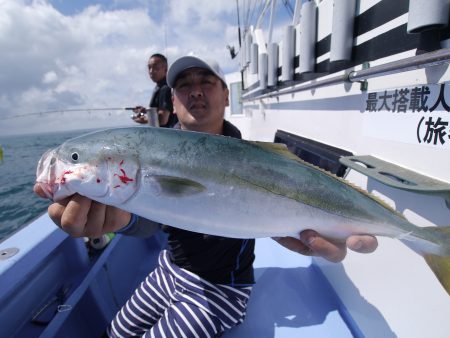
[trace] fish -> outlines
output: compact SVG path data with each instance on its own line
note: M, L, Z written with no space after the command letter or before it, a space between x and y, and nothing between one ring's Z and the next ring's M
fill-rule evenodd
M305 162L290 152L284 144L249 141L218 135L172 129L148 127L131 127L108 129L90 133L71 139L43 154L37 166L36 180L50 199L57 201L77 193L104 204L111 205L151 220L190 231L233 238L251 238L293 236L306 229L313 229L329 239L344 239L351 235L364 234L396 238L423 256L450 296L450 227L420 227L411 223L401 214L373 195L328 172Z

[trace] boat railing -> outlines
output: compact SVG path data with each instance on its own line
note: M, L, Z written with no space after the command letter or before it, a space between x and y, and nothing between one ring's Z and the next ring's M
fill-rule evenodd
M274 97L318 88L343 83L348 83L361 82L371 78L395 74L413 70L421 69L450 63L450 48L444 48L442 49L422 54L376 66L364 69L347 71L342 74L320 80L315 80L308 83L299 85L288 89L271 91L260 95L255 95L252 92L242 95L243 100L250 99L255 100Z

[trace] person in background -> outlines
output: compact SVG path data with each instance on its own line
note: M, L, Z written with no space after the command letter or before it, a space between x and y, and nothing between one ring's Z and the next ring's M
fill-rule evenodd
M156 53L156 54L151 55L148 61L148 73L151 80L156 84L151 97L149 105L150 108L156 108L160 127L173 127L177 122L177 117L173 113L173 109L171 95L171 89L167 86L166 77L168 66L167 60L164 55ZM148 120L147 109L142 106L138 106L133 109L134 114L132 118L135 122L142 124L147 124Z
M196 233L156 223L111 206L106 206L76 194L61 201L53 203L48 210L51 219L65 231L74 236L98 236L107 232L116 232L132 236L146 236L160 229L168 234L168 249L161 252L158 266L137 289L113 320L107 331L110 337L142 336L147 337L216 337L244 320L247 304L253 283L254 240L233 239ZM240 130L224 119L225 107L229 104L228 91L223 73L216 62L192 56L186 56L174 61L167 74L168 83L173 89L173 103L179 122L175 127L183 130L198 131L240 138ZM275 239L281 244L292 250L308 255L318 255L337 263L345 257L347 246L361 252L370 252L376 249L376 239L371 236L351 236L344 242L330 241L311 230L304 230L298 238L288 237ZM34 190L39 196L45 196L37 184Z

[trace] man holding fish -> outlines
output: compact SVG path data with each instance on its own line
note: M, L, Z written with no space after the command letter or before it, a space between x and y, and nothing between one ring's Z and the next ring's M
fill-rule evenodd
M183 218L178 225L178 214L190 213L182 200L174 202L167 218L174 222L166 222L182 229L161 225L166 214L159 212L158 198L153 200L157 216L151 221L135 215L144 213L138 208L129 213L115 206L102 203L69 191L58 196L53 186L49 188L38 178L34 191L42 197L51 197L55 202L49 206L48 212L52 220L73 237L98 237L107 232L120 232L127 235L140 235L161 229L169 234L169 250L161 253L158 266L137 289L134 294L113 321L108 330L109 337L123 337L137 335L163 335L173 337L185 336L215 337L244 320L247 302L253 282L254 240L239 236L221 237L220 230L212 231L207 235L188 226L183 227ZM223 73L216 62L192 56L185 56L175 61L168 70L167 82L172 89L174 110L179 120L178 129L240 138L240 132L224 118L225 107L229 104L228 91ZM342 240L329 240L313 230L304 230L296 237L275 237L276 241L287 248L305 255L321 256L333 262L338 262L345 258L347 248L366 253L374 251L377 246L376 238L369 235L354 235ZM149 185L152 194L163 199L169 196L173 202L176 197L194 198L208 190L193 180L174 178L170 172L143 176L140 180ZM119 188L124 195L126 186L133 185L132 171L122 159L118 164L122 174L113 174ZM61 187L73 172L65 171L59 183ZM201 217L190 222L208 225ZM200 206L207 220L208 206ZM239 220L226 219L230 226L235 225ZM78 153L72 153L72 161L78 160ZM220 217L221 208L219 210L211 216ZM214 193L209 193L210 199L215 201ZM204 301L216 306L204 306ZM159 305L155 305L154 298L158 298ZM205 139L199 138L196 142L205 142ZM175 155L167 149L169 157ZM176 142L175 130L172 142ZM45 160L39 166L46 166ZM95 179L89 183L95 186ZM146 307L149 302L152 308Z

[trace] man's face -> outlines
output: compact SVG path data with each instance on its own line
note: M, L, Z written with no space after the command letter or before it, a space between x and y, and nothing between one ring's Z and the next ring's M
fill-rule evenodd
M160 58L156 57L151 57L148 62L148 72L150 77L152 81L156 83L163 79L166 75L167 71L167 66Z
M214 126L222 125L225 109L229 102L228 99L229 94L228 89L224 87L220 79L212 73L204 69L198 68L193 68L184 71L179 75L175 83L173 95L173 99L174 111L177 115L182 127L189 130L198 131L210 132Z

